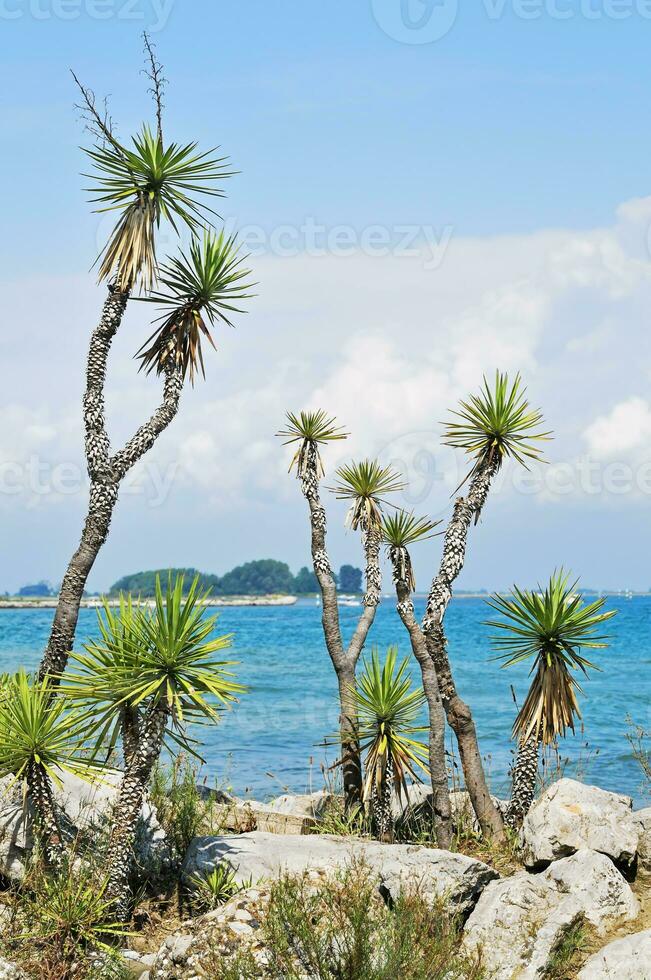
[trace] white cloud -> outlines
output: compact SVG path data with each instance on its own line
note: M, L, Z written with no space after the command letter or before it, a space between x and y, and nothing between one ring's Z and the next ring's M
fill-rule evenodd
M599 416L585 429L584 436L588 449L594 456L600 459L616 456L622 459L630 457L631 453L637 450L649 451L651 447L651 405L645 398L633 396L615 405L608 414Z

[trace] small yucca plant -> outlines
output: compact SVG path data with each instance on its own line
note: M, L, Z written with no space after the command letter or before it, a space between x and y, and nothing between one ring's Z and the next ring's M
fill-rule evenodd
M248 290L252 284L245 281L250 271L242 266L246 257L239 255L234 235L228 238L222 231L218 236L206 230L202 239L193 238L188 254L182 253L162 267L159 274L160 287L145 299L163 306L166 311L160 318L161 324L142 346L138 354L147 373L155 369L158 374L163 374L171 362L179 368L184 378L189 373L192 384L198 367L205 378L205 370L201 344L202 336L215 348L210 329L220 322L232 327L230 314L244 312L236 303L252 296Z
M533 661L530 673L534 675L529 691L513 725L513 736L523 743L533 738L544 744L550 744L569 729L574 733L575 723L581 716L576 694L582 690L573 672L579 671L586 677L589 669L599 669L581 654L581 648L598 649L607 647L607 637L598 630L602 624L616 614L616 610L602 611L606 600L602 598L587 603L576 591L578 582L570 582L569 576L561 569L552 575L547 586L534 593L514 587L511 598L493 595L487 604L504 618L486 624L499 630L492 640L505 667L529 660Z
M405 582L410 592L415 591L416 584L410 555L408 549L411 545L435 536L435 530L441 521L432 521L428 518L415 516L412 512L399 510L391 514L383 515L381 525L381 532L383 540L386 544L389 557L394 569L394 576Z
M151 289L158 274L155 247L155 232L162 218L167 219L177 232L178 221L195 231L212 211L208 206L197 200L195 196L222 197L224 193L215 183L232 175L226 165L226 158L213 156L214 151L197 152L197 143L164 145L159 133L144 125L139 135L132 137L132 148L120 144L107 129L104 133L104 140L92 148L84 149L94 166L94 173L85 175L95 182L88 190L93 194L92 201L99 204L98 212L118 211L121 215L99 259L99 281L116 278L121 289L130 289L139 281L144 292Z
M382 519L382 505L386 503L385 496L403 490L405 486L399 473L391 466L381 466L378 460L365 460L340 466L336 471L338 481L334 487L330 488L337 498L352 501L347 520L354 531L362 524L367 528L379 529Z
M251 885L252 881L239 883L232 868L227 863L220 863L204 876L194 876L190 878L188 883L191 889L191 902L195 911L200 913L213 910L224 904L241 891Z
M414 737L427 729L416 722L425 703L425 696L421 687L413 688L411 678L407 671L408 657L397 665L397 647L389 647L385 661L381 665L378 650L373 650L370 661L366 661L353 696L358 714L360 747L365 753L364 801L370 801L379 837L390 835L393 825L391 803L394 792L400 800L407 792L407 776L419 781L418 768L428 773L427 761L428 753L426 745Z
M541 412L532 408L526 398L519 373L510 384L507 374L497 371L493 385L484 377L481 391L466 401L461 401L459 410L451 413L459 420L445 423L444 443L455 448L461 448L475 460L469 476L485 465L493 463L499 467L505 458L512 458L527 468L527 460L541 460L542 450L538 443L549 438L551 433L540 429L543 419Z
M304 480L308 478L312 467L316 468L316 478L325 474L318 447L329 442L346 439L348 435L337 423L335 419L322 410L315 411L302 411L298 414L286 412L286 427L276 434L285 440L283 445L299 444L290 464L289 472L296 466L298 478Z

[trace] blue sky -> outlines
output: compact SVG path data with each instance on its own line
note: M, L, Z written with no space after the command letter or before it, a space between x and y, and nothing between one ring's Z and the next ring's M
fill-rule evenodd
M241 174L231 180L222 215L259 243L250 259L259 287L249 315L220 337L205 384L186 394L179 419L151 453L141 487L124 494L90 585L100 589L125 572L154 565L189 564L218 572L248 558L268 556L303 565L308 558L304 504L285 472L287 461L273 437L285 409L319 404L341 417L354 436L330 468L352 453L401 460L418 488L405 503L444 517L461 462L438 444L444 411L497 366L521 371L557 435L548 452L551 464L530 493L508 472L474 538L463 583L467 587L530 583L563 562L596 586L648 587L649 503L651 262L648 247L651 139L644 109L651 90L648 54L651 8L641 0L484 0L480 3L384 0L321 3L172 0L0 0L3 239L3 325L0 337L0 474L13 473L9 492L0 493L0 588L12 589L32 578L59 579L84 515L84 488L62 489L58 466L82 467L80 410L84 349L102 299L88 270L108 228L85 202L80 126L69 67L109 103L124 140L152 112L141 70L141 30L149 27L167 73L166 133L224 148ZM147 334L146 311L138 307L121 330L111 365L108 400L115 446L139 424L158 398L156 381L137 375L131 356ZM336 561L358 560L358 543L341 529L344 512L335 505L331 520ZM415 561L423 587L436 561L436 543Z

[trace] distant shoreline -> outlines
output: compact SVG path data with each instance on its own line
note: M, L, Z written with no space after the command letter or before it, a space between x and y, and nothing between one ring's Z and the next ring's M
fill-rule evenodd
M273 595L271 596L238 596L209 598L203 601L203 605L212 607L257 606L291 606L297 602L297 596L288 596ZM12 597L10 598L0 598L0 609L22 610L27 609L55 609L58 603L58 597L28 598ZM113 598L90 597L81 600L81 608L102 608L105 602L112 608L119 607L119 598ZM136 605L150 606L154 604L154 598L145 598L138 600L134 600Z
M214 597L204 600L203 604L209 607L287 607L295 605L300 599L313 601L318 598L316 594L305 594L300 596L292 595L274 595L258 596L250 595ZM56 609L58 596L40 597L8 597L0 598L0 610ZM604 591L586 591L583 595L628 599L651 596L651 592ZM100 609L106 601L111 608L119 607L119 597L106 598L93 596L81 600L81 608ZM483 592L461 592L454 594L453 599L487 599L493 593ZM155 599L148 597L133 601L137 604L152 606ZM415 594L415 599L427 599L427 594ZM384 595L382 600L393 600L394 596ZM507 589L503 594L509 594Z

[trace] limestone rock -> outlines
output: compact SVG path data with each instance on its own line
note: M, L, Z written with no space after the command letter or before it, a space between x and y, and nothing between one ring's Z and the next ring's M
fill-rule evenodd
M630 935L612 942L589 958L579 973L576 980L651 980L651 928L642 932Z
M491 980L511 980L514 975L521 980L533 980L544 976L551 957L568 931L583 920L589 920L601 934L613 923L635 919L639 911L639 906L627 882L607 857L586 849L553 864L542 874L533 875L526 871L492 883L484 890L466 924L463 941L464 948L472 954L482 949L483 962Z
M204 876L218 864L226 862L233 867L237 881L248 883L276 877L285 872L299 874L310 869L328 871L348 865L355 860L362 860L377 875L379 884L386 893L394 897L404 887L418 886L432 899L444 899L454 911L466 913L472 908L484 887L498 876L497 872L485 864L461 854L409 844L384 844L379 842L326 835L282 836L257 831L246 834L196 838L192 843L183 866L183 876L187 879L197 876Z
M1 957L0 958L0 980L27 980L26 974L14 964Z
M537 868L569 855L584 847L605 854L621 865L629 865L634 861L638 846L640 831L632 812L631 798L563 778L547 789L525 817L522 831L525 863L528 867Z
M117 795L121 773L111 770L102 773L102 781L87 782L79 777L65 772L60 773L61 786L53 785L55 798L64 815L64 821L72 837L79 829L91 834L107 820ZM0 787L0 874L11 880L22 880L25 865L32 847L31 831L21 802L16 799L17 788L7 793L8 779ZM136 844L136 852L140 865L159 865L167 861L170 856L165 834L157 819L155 811L149 803L145 802L142 809Z

